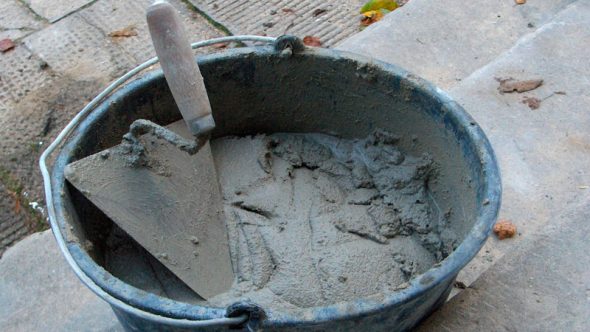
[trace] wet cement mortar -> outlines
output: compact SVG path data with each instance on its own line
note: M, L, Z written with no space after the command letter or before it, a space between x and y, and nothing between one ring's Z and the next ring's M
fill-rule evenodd
M428 193L428 182L437 177L437 166L431 155L414 156L403 153L396 145L400 138L381 129L363 139L345 139L323 134L293 134L282 133L242 137L224 137L212 141L211 145L222 190L232 263L237 280L229 291L209 299L207 305L224 306L246 299L268 308L287 310L326 305L363 298L379 299L403 287L415 276L424 272L451 253L458 241L443 214L432 212L437 206ZM125 255L114 254L106 265L116 276L118 267L124 267Z

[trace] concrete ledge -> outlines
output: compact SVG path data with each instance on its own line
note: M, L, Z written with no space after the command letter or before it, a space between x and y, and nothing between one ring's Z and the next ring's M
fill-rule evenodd
M107 331L123 331L109 306L82 284L75 276L66 262L58 248L52 233L48 231L32 234L7 250L0 260L0 326L2 331Z
M339 48L371 56L384 61L396 64L418 75L431 81L443 89L448 89L477 69L494 60L498 55L512 47L517 40L549 21L561 10L575 0L530 1L520 7L511 0L495 0L475 1L453 0L436 1L430 0L411 0L403 7L386 16L382 21L347 39L338 45Z

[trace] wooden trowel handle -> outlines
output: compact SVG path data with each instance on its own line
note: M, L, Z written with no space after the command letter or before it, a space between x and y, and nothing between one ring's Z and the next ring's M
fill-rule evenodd
M157 1L147 9L147 21L153 44L160 61L166 80L178 107L192 134L196 136L204 135L211 131L215 126L211 112L211 108L202 76L196 62L185 30L176 9L166 1Z

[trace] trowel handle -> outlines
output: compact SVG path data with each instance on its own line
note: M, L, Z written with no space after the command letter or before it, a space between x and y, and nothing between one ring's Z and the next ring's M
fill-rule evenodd
M153 44L160 61L166 80L178 107L192 134L196 136L206 134L216 127L211 112L211 108L202 76L196 62L180 17L175 8L166 1L157 0L147 10L147 21Z

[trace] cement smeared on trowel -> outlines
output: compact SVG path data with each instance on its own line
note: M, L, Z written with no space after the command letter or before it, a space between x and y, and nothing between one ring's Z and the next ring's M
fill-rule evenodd
M437 174L435 164L429 155L413 156L404 154L396 147L397 137L384 131L377 131L366 139L348 140L320 134L278 134L249 137L228 137L215 140L211 143L224 198L225 210L233 266L237 279L230 291L209 299L209 304L224 306L241 299L248 299L266 308L290 309L331 304L363 297L378 297L394 291L414 276L425 271L452 251L457 241L443 219L437 220L431 216L432 201L427 193L427 182ZM109 264L115 271L120 264L114 256Z
M203 189L217 186L217 177L208 142L197 154L187 150L194 143L162 128L151 130L140 122L140 126L131 126L131 133L126 134L122 144L69 164L65 170L65 177L95 205L204 299L228 290L234 278L230 261L226 231L222 214L223 210L220 193ZM186 138L191 136L183 122L177 122L168 127Z

